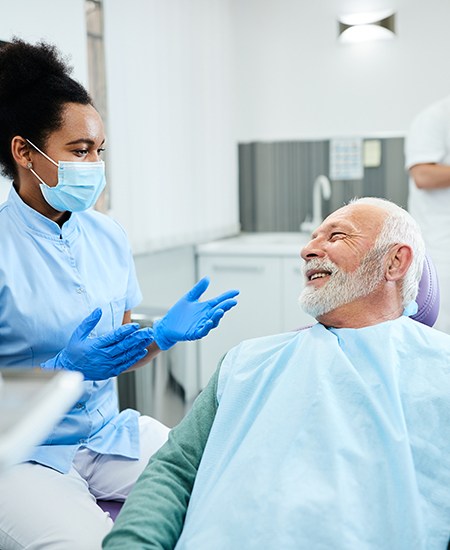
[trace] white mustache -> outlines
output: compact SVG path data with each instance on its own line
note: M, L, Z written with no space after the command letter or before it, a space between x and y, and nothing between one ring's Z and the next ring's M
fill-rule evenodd
M323 260L316 258L318 259L312 259L307 261L303 267L303 273L306 278L306 272L312 270L318 270L329 271L332 275L340 269L332 261L328 260Z

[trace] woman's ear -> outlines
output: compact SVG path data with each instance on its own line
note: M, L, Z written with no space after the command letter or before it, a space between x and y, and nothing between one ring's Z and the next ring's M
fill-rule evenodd
M26 140L20 136L15 136L11 142L11 151L14 161L20 166L24 168L30 168L32 163L32 155L30 146Z
M413 256L412 248L408 245L404 244L399 244L392 248L388 255L388 261L386 269L386 280L396 281L404 278L412 262Z

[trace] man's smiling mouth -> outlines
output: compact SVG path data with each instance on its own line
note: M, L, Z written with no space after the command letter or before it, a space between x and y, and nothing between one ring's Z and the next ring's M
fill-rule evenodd
M308 280L311 281L321 278L324 278L331 275L331 272L329 271L319 271L313 270L315 271L308 272L307 275Z

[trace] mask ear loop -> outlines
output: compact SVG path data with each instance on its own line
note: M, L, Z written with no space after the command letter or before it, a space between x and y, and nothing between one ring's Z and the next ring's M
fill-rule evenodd
M29 140L26 137L26 141L35 149L47 159L51 162L56 166L59 167L58 163L54 161ZM33 170L31 162L27 162L27 167L31 172L40 182L42 184L48 187L48 186L37 173Z
M41 154L48 160L58 167L59 165L52 159L42 151L35 145L29 140L26 137L26 141L35 149ZM32 168L27 165L30 169ZM31 164L30 162L29 164Z
M32 168L32 164L28 162L27 167L34 176L39 180L41 184L45 185L47 188L48 186L42 179Z

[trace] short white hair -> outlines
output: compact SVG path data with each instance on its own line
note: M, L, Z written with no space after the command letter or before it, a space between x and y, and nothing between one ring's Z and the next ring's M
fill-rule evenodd
M422 275L425 256L425 246L421 231L417 223L411 215L405 210L396 204L386 199L371 197L365 197L352 199L349 204L363 204L375 206L380 208L386 212L387 216L380 231L373 249L383 250L394 244L405 244L411 246L413 253L413 257L411 265L406 274L402 284L402 299L404 307L417 297L418 289Z

